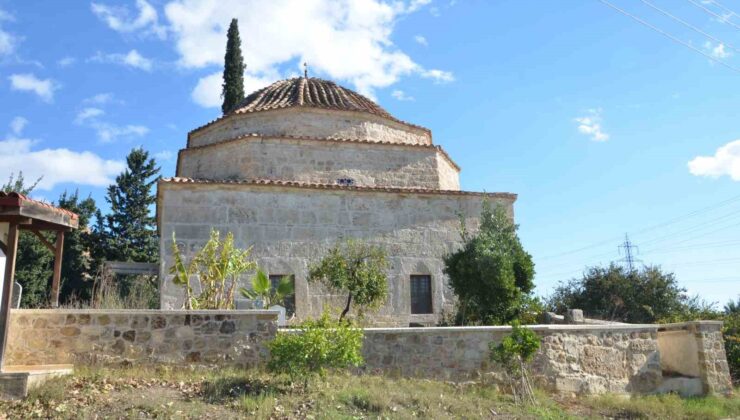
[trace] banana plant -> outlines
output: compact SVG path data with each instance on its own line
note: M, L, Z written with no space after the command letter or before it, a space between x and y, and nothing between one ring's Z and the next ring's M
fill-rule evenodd
M274 289L269 278L264 271L258 269L255 275L252 279L252 286L251 290L243 287L239 290L241 295L249 299L256 300L261 300L266 308L278 304L282 304L286 297L291 296L294 292L294 285L291 276L283 276Z

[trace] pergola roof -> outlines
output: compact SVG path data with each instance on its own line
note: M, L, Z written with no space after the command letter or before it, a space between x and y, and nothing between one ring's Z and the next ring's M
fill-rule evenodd
M79 223L79 219L78 215L68 210L58 208L46 203L32 199L18 192L8 192L0 191L0 222L23 221L27 222L19 225L20 229L29 230L69 230L77 228Z

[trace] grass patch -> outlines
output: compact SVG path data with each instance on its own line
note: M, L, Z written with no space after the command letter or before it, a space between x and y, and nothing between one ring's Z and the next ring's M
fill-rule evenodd
M261 371L232 369L142 368L119 369L95 368L77 369L74 376L53 379L33 391L25 401L0 402L0 412L8 418L263 418L309 418L332 419L365 418L487 418L495 417L525 419L627 418L642 419L709 419L736 418L740 416L740 397L714 397L682 399L676 395L651 396L627 398L612 395L566 399L536 391L536 405L516 405L511 397L486 384L455 384L430 380L395 378L369 375L356 376L336 373L312 381L307 388L292 384L285 378L271 376Z

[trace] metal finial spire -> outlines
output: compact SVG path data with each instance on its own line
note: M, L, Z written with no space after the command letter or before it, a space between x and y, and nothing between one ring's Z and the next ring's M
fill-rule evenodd
M307 62L305 62L303 63L304 69L304 78L308 78L308 67Z

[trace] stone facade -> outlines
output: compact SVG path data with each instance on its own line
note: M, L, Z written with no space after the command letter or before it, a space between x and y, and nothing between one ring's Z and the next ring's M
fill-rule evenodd
M409 144L432 144L431 134L428 130L378 116L361 112L329 110L305 107L297 107L229 116L191 132L188 137L188 147L207 145L235 138L247 134L258 134L266 136L303 136L321 138L338 138Z
M255 179L288 180L334 184L340 178L351 178L356 185L376 187L396 187L453 190L459 190L459 172L444 152L433 146L416 146L397 144L379 144L302 138L304 139L254 136L248 136L207 146L184 149L179 155L177 176L199 179L229 180L236 179Z
M442 309L450 310L454 298L443 272L443 257L460 246L460 215L464 215L468 227L476 229L483 199L502 205L512 214L513 196L504 194L474 194L396 193L375 191L277 187L262 185L211 183L199 184L171 182L160 182L159 187L160 246L161 272L165 274L172 263L172 234L176 234L180 248L192 253L198 250L208 239L211 228L234 233L237 246L250 247L259 266L270 274L295 274L296 312L299 317L318 316L327 303L341 305L345 297L328 295L320 286L307 283L308 266L322 258L327 249L343 238L358 238L384 247L388 251L390 264L388 301L380 310L367 315L375 325L407 326L411 323L435 324ZM432 279L432 314L410 314L410 278L411 274L429 274ZM161 308L166 309L180 308L182 304L182 290L173 284L170 275L162 275L161 280ZM248 286L246 277L241 284Z
M29 310L11 310L9 339L6 356L6 365L43 365L92 363L109 364L143 364L158 363L184 365L196 364L249 367L261 366L270 355L264 343L274 338L277 330L277 311L167 311L145 310Z
M173 232L190 256L207 241L211 228L234 234L240 247L252 247L259 266L271 275L294 275L296 312L298 319L318 315L327 304L339 305L345 297L328 295L320 286L306 284L308 265L319 260L328 248L345 239L361 239L384 247L391 260L390 291L386 305L366 319L377 326L433 325L445 309L451 309L453 297L443 271L443 257L461 246L459 217L463 216L472 232L477 225L483 200L503 205L512 217L515 194L501 193L488 194L460 191L459 168L441 148L433 144L430 130L398 120L368 98L323 79L300 77L274 83L247 96L232 112L189 133L186 148L179 152L176 177L159 181L157 209L161 257L161 308L180 308L183 292L172 284L167 272L172 263L171 249ZM428 312L430 295L432 313L411 313L411 275L431 276L415 279L416 312ZM251 286L245 277L240 285Z

